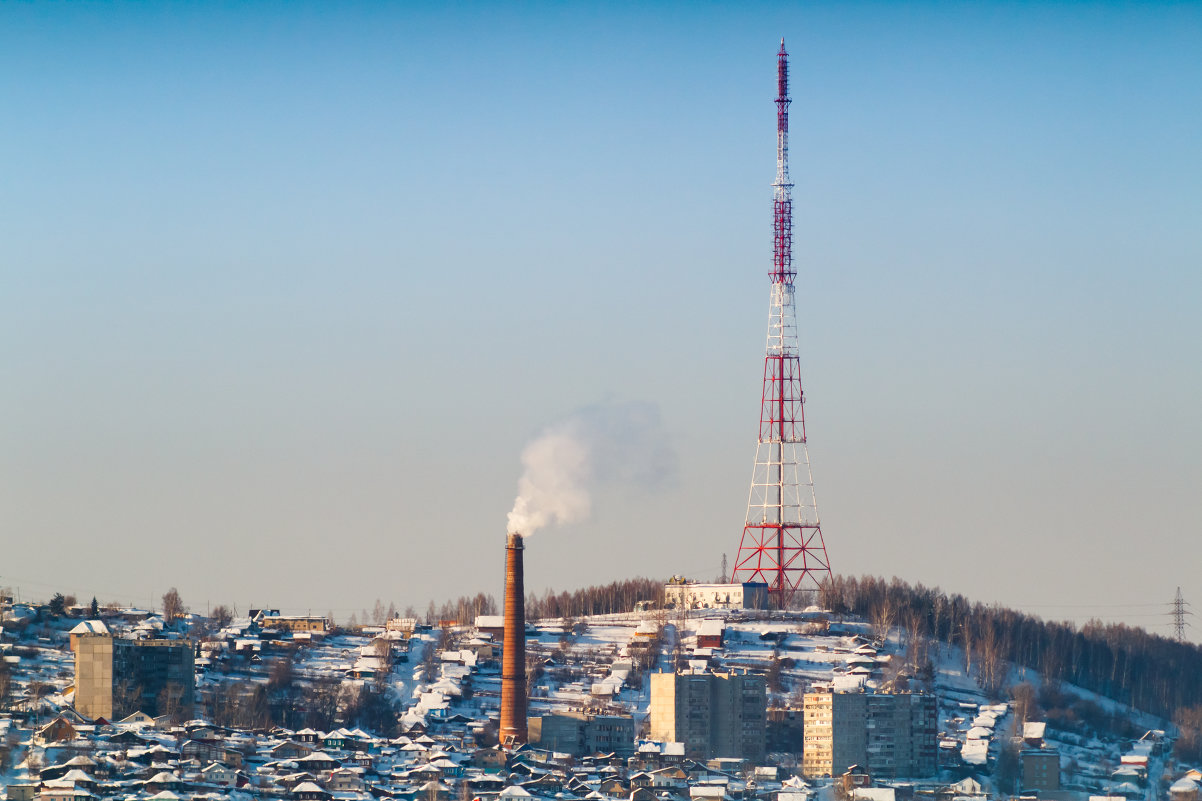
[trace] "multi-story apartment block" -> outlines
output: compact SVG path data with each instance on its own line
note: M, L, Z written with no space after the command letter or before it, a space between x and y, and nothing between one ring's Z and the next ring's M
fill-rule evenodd
M804 716L803 708L791 707L777 707L767 709L766 736L768 753L783 753L802 754L804 750Z
M685 755L692 758L732 757L760 762L765 755L766 706L767 695L764 675L743 672L696 672L651 674L651 738L659 740L684 743Z
M935 774L937 747L937 708L934 696L921 694L839 693L824 692L807 694L804 698L804 732L803 773L806 777L838 776L854 765L859 765L875 777L925 776Z
M189 640L127 640L105 635L84 635L77 640L75 663L75 707L78 712L92 719L103 717L109 720L118 720L138 711L153 715L175 712L189 717L194 705L195 687L193 646Z
M545 749L582 756L600 753L613 753L624 757L634 753L635 728L633 718L628 715L608 715L569 711L528 718L528 742Z
M1060 789L1060 752L1054 748L1025 748L1020 753L1021 775L1021 791L1056 791Z

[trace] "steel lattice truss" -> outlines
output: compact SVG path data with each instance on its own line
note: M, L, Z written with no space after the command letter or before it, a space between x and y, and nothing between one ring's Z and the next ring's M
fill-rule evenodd
M731 580L738 582L765 582L780 608L787 607L798 589L819 586L832 575L821 530L807 448L799 358L792 259L791 188L788 171L788 78L787 55L782 39L778 60L777 128L778 132L777 176L774 185L774 246L768 334L764 369L758 445L748 501L746 521Z

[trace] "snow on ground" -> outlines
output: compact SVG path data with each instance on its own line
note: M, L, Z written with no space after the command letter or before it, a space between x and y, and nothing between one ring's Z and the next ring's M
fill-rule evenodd
M659 632L660 652L652 670L672 670L676 656L717 670L740 669L766 671L779 659L780 687L773 697L777 703L798 703L800 693L816 688L880 688L904 666L904 647L897 629L883 637L864 621L834 620L828 626L809 617L783 616L779 613L696 610L689 613L654 612L535 622L526 651L542 670L531 688L530 714L582 707L628 712L641 724L649 715L649 674L638 669L633 653L640 625ZM480 656L470 649L485 645L468 626L447 630L418 632L408 643L407 661L396 661L386 681L407 722L459 713L477 722L497 715L500 691L499 653ZM958 753L966 765L984 770L991 766L1015 726L1012 709L986 696L959 647L933 644L934 688L940 700L938 722L942 751ZM73 663L64 632L53 630L5 637L3 657L14 668L15 694L32 714L44 720L70 704ZM291 649L294 674L299 681L358 682L348 675L372 649L372 636L339 634ZM1065 765L1095 788L1104 792L1117 786L1118 744L1056 731L1048 727L1048 743L1060 749ZM208 687L227 681L266 682L278 654L256 661L215 651L212 659L222 661L222 671L201 671L197 684ZM1164 722L1066 684L1061 688L1148 728L1164 728ZM720 621L726 626L722 648L698 648L698 633L706 619ZM261 645L245 627L232 626L229 642L241 641L255 649ZM1037 673L1015 669L1008 679L1040 685ZM29 752L22 746L7 778L23 776L19 763ZM443 646L427 676L428 654Z

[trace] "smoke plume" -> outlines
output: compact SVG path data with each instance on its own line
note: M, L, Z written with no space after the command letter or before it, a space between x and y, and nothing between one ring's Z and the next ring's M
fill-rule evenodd
M526 536L547 525L580 522L591 513L593 491L603 485L625 485L648 490L675 479L676 460L662 423L658 407L648 403L629 402L599 404L582 409L568 418L549 426L527 445L522 454L523 473L519 481L518 494L508 518L508 530Z

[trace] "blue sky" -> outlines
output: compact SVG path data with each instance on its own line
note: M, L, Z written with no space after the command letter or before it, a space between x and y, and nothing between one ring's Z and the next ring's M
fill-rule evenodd
M499 590L502 538L526 440L575 409L607 399L658 403L681 461L679 480L647 492L602 492L591 521L538 535L528 554L531 587L559 589L636 574L711 577L738 546L754 449L770 258L775 51L783 35L791 53L795 243L811 459L832 564L838 572L892 575L1055 617L1111 616L1149 625L1177 588L1202 603L1198 576L1202 430L1194 406L1202 388L1202 197L1202 4L849 3L829 4L10 3L0 6L0 149L0 523L6 550L0 584L148 602L174 584L186 600L338 610Z

